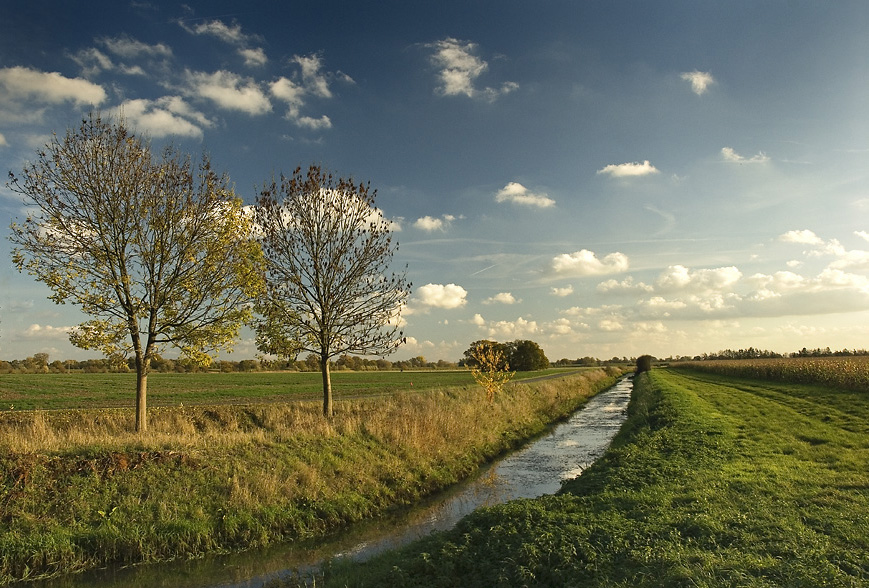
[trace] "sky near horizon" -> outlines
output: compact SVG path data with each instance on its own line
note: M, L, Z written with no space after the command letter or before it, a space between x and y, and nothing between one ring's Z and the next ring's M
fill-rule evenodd
M404 318L407 344L390 357L458 360L473 340L537 341L550 358L692 355L750 346L790 353L804 347L869 348L869 2L855 1L565 1L311 2L87 2L0 0L5 32L0 39L0 171L18 173L52 134L76 126L87 111L119 112L156 146L171 143L196 155L206 150L217 168L227 172L247 204L271 176L316 163L377 188L377 204L397 229L396 271L406 266L414 288ZM0 245L0 359L15 359L46 351L54 359L99 357L70 345L67 333L86 318L74 307L53 305L47 287L14 269L6 237ZM3 231L25 215L20 196L2 184L0 202ZM229 358L244 359L257 354L247 330Z

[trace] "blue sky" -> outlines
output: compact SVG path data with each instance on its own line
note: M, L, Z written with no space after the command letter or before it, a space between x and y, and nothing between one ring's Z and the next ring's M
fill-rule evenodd
M55 130L60 134L91 109L118 112L157 145L170 142L196 154L206 149L248 202L270 176L315 162L378 188L378 205L397 227L396 270L407 264L413 291L404 320L408 343L392 357L457 360L473 340L533 339L552 358L695 354L751 346L786 352L806 347L867 348L869 340L869 5L864 1L627 2L622 1L462 2L91 2L84 11L76 3L4 0L0 60L0 170L18 172ZM45 286L13 270L6 238L0 245L0 357L12 359L47 351L54 359L95 356L68 344L68 329L86 319L72 307L52 304ZM0 220L4 227L24 214L19 197L4 186L0 188ZM246 331L232 357L254 357L255 351Z

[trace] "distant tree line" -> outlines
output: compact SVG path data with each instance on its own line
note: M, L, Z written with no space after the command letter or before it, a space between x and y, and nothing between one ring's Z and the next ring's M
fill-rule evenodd
M834 356L838 357L847 356L864 356L869 355L869 350L863 349L844 349L836 351L833 351L828 347L822 349L818 348L809 350L804 347L799 351L792 353L791 356L796 357L829 357Z
M343 354L330 363L330 369L338 371L346 370L359 371L381 371L415 369L456 369L460 366L455 362L450 362L442 359L435 361L428 361L424 356L418 356L407 360L391 361L384 358L371 359L349 354ZM257 362L260 367L255 369L239 370L240 371L255 371L259 370L274 371L282 370L306 372L311 371L321 371L320 357L316 354L310 353L303 359L298 359L294 361L278 359L274 360L262 359Z
M575 359L561 358L552 364L556 367L596 367L612 365L634 364L637 358L619 357L614 356L610 359L606 359L602 360L595 357L586 356Z
M185 358L169 359L157 355L152 359L151 371L163 373L184 373L218 371L226 373L239 372L280 371L321 372L320 358L312 353L303 359L295 360L246 359L237 361L225 360L218 360L206 367ZM7 361L0 360L0 374L26 373L123 373L136 371L132 358L123 362L115 362L105 358L80 360L71 359L51 361L48 353L37 353L27 358ZM351 370L356 371L378 371L424 369L458 369L458 363L444 360L429 361L423 356L393 362L382 358L373 359L345 354L330 362L330 369L337 371Z
M729 349L722 350L715 353L706 353L694 356L680 356L668 358L667 361L692 361L739 359L774 359L792 357L832 357L865 356L869 355L869 350L861 349L851 349L833 350L829 347L809 349L805 347L797 351L783 354L774 351L757 349L750 346L748 349L733 350Z
M739 359L783 358L787 356L780 353L768 350L757 349L752 346L747 349L734 350L730 349L721 350L715 353L704 353L693 358L695 361L710 360Z
M272 359L216 360L208 368L185 358L170 359L157 355L152 359L151 370L162 373L183 373L217 371L226 373L239 372L278 371L321 372L320 358L312 353L298 360ZM122 373L135 371L134 359L118 362L106 358L51 360L48 353L37 353L24 359L0 360L0 374L23 373ZM562 358L550 364L538 345L532 341L516 341L504 344L492 342L504 353L511 370L519 371L543 369L551 365L557 367L601 367L609 365L634 365L639 358L616 357L604 360L589 356L572 359ZM456 369L471 366L468 353L483 341L473 342L459 363L444 360L430 361L422 356L396 361L380 358L374 359L345 354L330 362L330 369L337 371L378 371L424 369ZM851 349L833 350L829 347L809 349L805 348L786 354L750 347L737 350L726 349L713 353L691 356L674 356L651 360L660 362L801 357L832 357L869 356L869 349Z

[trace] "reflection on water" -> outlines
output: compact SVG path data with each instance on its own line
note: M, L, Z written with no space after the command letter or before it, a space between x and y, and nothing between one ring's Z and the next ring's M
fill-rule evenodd
M395 548L439 530L451 528L463 517L481 506L488 506L519 498L532 498L557 492L563 481L577 476L602 455L624 421L632 385L631 379L623 379L613 387L595 396L567 421L556 426L546 435L483 469L478 476L411 509L358 524L336 536L309 543L298 543L238 554L210 557L196 560L147 565L115 570L104 570L48 581L27 583L29 588L81 588L95 586L106 588L164 587L171 588L259 588L269 580L312 568L329 557L348 557L362 561L385 550Z

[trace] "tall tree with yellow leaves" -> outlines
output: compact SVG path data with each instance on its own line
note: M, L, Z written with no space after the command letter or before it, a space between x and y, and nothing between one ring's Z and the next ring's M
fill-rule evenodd
M54 136L32 163L26 164L20 177L10 172L9 188L24 196L24 203L30 212L22 223L12 223L13 259L20 271L26 271L51 289L50 299L61 305L69 301L94 318L79 325L69 337L74 346L98 350L119 362L132 353L137 373L136 431L147 430L147 380L151 359L170 344L199 364L208 364L216 350L230 348L243 322L251 317L251 301L262 288L262 250L252 235L252 221L231 189L227 175L216 173L206 155L198 162L170 147L155 157L148 142L132 133L122 120L91 113L77 129L69 129L63 137Z

